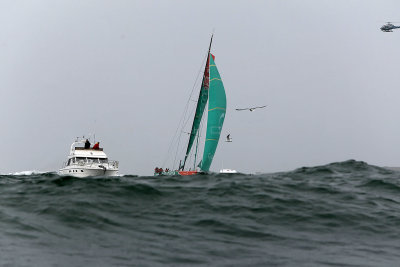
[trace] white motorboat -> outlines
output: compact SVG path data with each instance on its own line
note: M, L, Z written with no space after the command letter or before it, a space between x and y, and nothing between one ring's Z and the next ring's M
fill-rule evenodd
M109 160L103 149L99 147L99 143L97 143L92 147L87 139L78 139L71 145L70 152L67 162L65 162L59 172L60 175L68 175L77 177L100 176L118 176L118 168L119 162Z
M237 171L232 169L222 169L221 168L220 173L227 174L233 174L237 173Z

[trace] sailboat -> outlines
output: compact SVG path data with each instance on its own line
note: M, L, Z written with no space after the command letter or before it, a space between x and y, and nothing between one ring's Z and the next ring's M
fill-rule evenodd
M206 65L204 71L196 108L186 150L184 157L179 163L178 170L172 171L166 170L155 168L155 175L194 175L200 173L205 173L209 172L219 141L226 113L226 96L224 87L219 72L215 63L215 57L211 53L212 35L207 55ZM198 149L200 133L200 127L201 123L207 103L208 103L208 110L206 135L204 145L203 153L201 161L197 164L198 156ZM194 168L187 170L187 160L193 148L194 150ZM194 147L195 142L196 142L196 146Z

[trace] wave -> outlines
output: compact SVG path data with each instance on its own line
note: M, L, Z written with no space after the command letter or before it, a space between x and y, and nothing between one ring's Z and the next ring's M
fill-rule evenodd
M378 189L391 191L396 192L400 192L400 185L398 181L399 180L388 181L390 180L383 180L373 179L367 181L363 184L360 186L362 187L374 189Z
M18 172L10 173L7 175L20 176L27 176L31 175L42 174L46 173L46 172L35 170L29 170L25 171L22 171Z
M367 172L373 172L388 173L392 173L393 171L386 169L382 167L371 165L363 161L359 161L352 159L340 162L336 162L325 165L310 167L302 167L293 171L296 173L314 173L316 174L325 173L329 174L340 173Z
M190 176L148 176L126 175L115 177L76 178L71 176L60 176L54 172L21 172L0 176L0 199L1 205L0 249L11 253L19 248L38 247L38 240L50 241L40 243L40 257L50 258L54 255L65 255L58 264L68 265L70 259L75 259L74 265L91 265L130 266L135 259L139 265L178 265L177 257L191 261L198 258L204 265L294 265L303 259L301 266L320 266L322 261L339 266L346 265L346 257L357 266L370 266L370 252L378 247L383 251L377 258L382 259L386 252L388 262L376 261L376 266L395 266L400 255L398 246L400 215L400 173L354 160L348 160L319 166L303 167L287 172L256 174L214 174ZM37 255L37 251L24 250L25 260ZM259 258L257 264L242 259ZM30 262L34 265L44 265L38 260ZM25 265L17 260L12 265ZM227 254L232 261L227 264ZM298 255L307 255L307 260ZM296 251L288 254L287 250Z
M306 166L298 168L292 171L286 173L311 174L333 174L337 173L360 172L376 172L386 174L390 174L396 172L395 170L388 168L380 167L369 164L363 161L359 161L352 159L340 162L336 162L324 165L308 167ZM45 174L50 174L54 175L58 172L50 172L35 170L25 170L27 171L22 171L5 174L0 174L0 175L25 176ZM261 176L270 174L272 173L252 173L248 174L244 173L226 174L216 172L207 174L205 176L224 177L247 176ZM119 174L118 177L134 178L137 177L149 177L153 178L155 176L141 176L134 174ZM193 177L204 176L204 174L201 174L193 176L189 176L189 178ZM164 179L171 176L163 176L158 178ZM175 177L181 177L180 175ZM280 173L285 173L283 172L277 172Z

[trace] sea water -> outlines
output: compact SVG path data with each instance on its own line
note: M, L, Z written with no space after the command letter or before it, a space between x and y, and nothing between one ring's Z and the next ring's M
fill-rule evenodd
M139 177L135 176L83 178L61 177L53 173L24 173L0 176L0 266L251 266L400 266L400 173L351 160L317 167L305 167L289 172L255 175L240 174L230 175L202 175L182 177Z

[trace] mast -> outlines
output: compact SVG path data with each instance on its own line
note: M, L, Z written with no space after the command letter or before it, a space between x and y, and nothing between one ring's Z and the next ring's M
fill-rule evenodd
M206 104L208 100L209 78L209 62L211 46L212 44L213 34L212 34L207 55L207 59L204 71L201 87L199 94L195 115L194 117L190 135L188 144L182 166L180 166L180 169L184 169L187 159L189 155L194 142L196 138L203 115ZM197 158L197 148L196 153L195 158Z
M213 38L213 34L212 34L210 42L207 56L209 56L211 48Z

